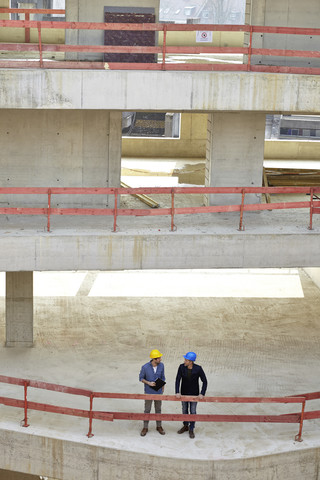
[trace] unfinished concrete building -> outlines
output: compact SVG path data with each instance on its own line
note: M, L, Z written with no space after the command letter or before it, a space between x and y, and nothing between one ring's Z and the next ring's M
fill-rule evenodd
M297 0L246 0L246 26L200 30L204 43L196 40L196 25L185 25L181 41L173 25L159 24L159 0L90 1L69 0L56 25L24 20L11 20L10 1L0 0L0 43L0 153L1 165L0 270L6 274L5 345L8 366L21 351L34 345L34 306L33 283L34 272L102 271L175 269L258 268L312 268L320 266L319 232L319 186L306 184L299 194L307 195L303 207L280 217L275 206L263 205L263 168L267 149L273 150L265 141L266 115L320 115L320 103L319 49L320 33L318 26L320 7L318 0L309 0L308 6ZM258 479L277 478L318 478L320 436L309 448L281 449L274 454L246 455L228 462L227 458L185 458L178 453L174 458L140 446L133 448L100 445L97 438L80 440L75 436L42 434L5 425L1 429L0 470L61 479L157 478ZM193 137L191 126L185 138L166 140L152 139L150 148L167 151L162 157L175 156L180 148L191 157L205 156L204 186L218 188L230 187L230 191L206 190L198 207L198 215L175 211L174 191L167 191L166 216L153 217L144 212L128 213L117 196L121 185L121 160L124 149L132 157L147 157L148 145L142 140L122 139L122 112L169 112L181 114L181 125L205 125L205 132ZM178 46L177 54L197 52L200 46L212 47L212 52L241 55L241 62L187 64L173 57ZM110 28L110 24L143 23L142 35L128 39L128 26ZM314 142L297 152L309 160L318 160L318 145ZM24 378L23 370L18 368L14 377ZM279 158L279 151L272 151L270 157Z

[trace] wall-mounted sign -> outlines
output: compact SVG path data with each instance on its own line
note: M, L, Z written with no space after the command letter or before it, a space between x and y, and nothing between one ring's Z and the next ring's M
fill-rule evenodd
M196 34L196 42L212 42L212 31L197 31Z

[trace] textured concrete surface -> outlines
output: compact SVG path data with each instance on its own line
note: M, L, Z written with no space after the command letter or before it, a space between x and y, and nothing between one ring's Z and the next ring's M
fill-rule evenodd
M30 378L100 391L143 392L138 380L139 367L147 360L150 349L157 346L163 354L167 380L166 393L174 394L174 381L177 368L186 350L195 350L208 378L208 395L227 396L276 396L304 393L318 390L320 290L304 272L295 270L242 272L243 280L236 282L229 271L221 274L230 276L228 299L209 294L211 279L209 272L203 273L208 280L208 297L197 297L196 289L199 277L186 271L184 281L187 289L194 283L194 297L168 297L165 292L176 279L170 272L159 272L160 281L154 281L154 290L160 289L163 296L156 298L145 297L143 288L139 297L125 280L126 272L119 272L127 289L118 291L118 296L109 296L108 282L102 288L99 272L76 272L50 278L50 274L41 273L35 283L35 347L31 349L8 349L4 347L4 298L1 303L0 346L1 374ZM86 438L88 420L37 412L29 412L30 427L25 429L19 425L23 415L22 410L1 406L0 467L65 479L112 479L119 475L124 479L157 477L161 479L170 478L241 479L278 480L301 478L318 480L320 439L319 420L305 421L302 444L294 441L298 425L291 424L197 423L195 441L176 434L179 423L165 423L166 437L160 437L151 422L147 438L139 437L141 422L114 421L110 422L93 421L94 438ZM297 410L298 406L214 404L199 404L198 413L288 413ZM28 396L31 401L48 401L52 404L88 408L88 401L77 397L32 390ZM96 400L95 408L103 410L142 411L141 402L109 401ZM259 296L246 298L239 292L239 283L246 284L246 275L252 276L251 291ZM21 388L1 384L3 395L21 398ZM180 403L165 403L163 412L180 413ZM259 277L270 275L268 298ZM319 401L308 402L307 410L319 409ZM282 283L289 276L301 287L292 289L292 283ZM275 292L281 289L283 293L282 299ZM46 297L48 290L57 296Z
M1 69L0 74L0 108L9 109L89 109L143 111L193 111L197 112L218 111L243 111L318 114L320 110L320 98L318 94L320 82L320 76L285 74L239 72L164 72L117 71L37 70ZM136 88L137 84L144 88Z
M238 113L215 113L208 115L206 166L206 178L205 185L214 187L246 185L255 186L261 186L263 169L265 128L266 119L264 114L236 112ZM239 195L209 195L209 205L234 205L239 199ZM256 195L248 195L246 198L246 203L257 203Z
M1 217L0 222L0 271L70 270L105 270L175 268L244 268L267 267L318 267L320 262L319 235L320 231L319 216L314 216L314 230L308 230L309 220L309 210L284 210L256 213L245 213L244 218L245 231L239 231L239 213L184 215L175 216L176 232L170 232L171 222L170 217L118 217L118 231L113 233L113 217L66 217L56 216L51 218L51 233L46 233L46 217Z

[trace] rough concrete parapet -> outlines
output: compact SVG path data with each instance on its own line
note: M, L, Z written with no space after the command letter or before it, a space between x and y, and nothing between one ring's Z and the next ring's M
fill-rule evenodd
M319 480L318 474L320 466L320 448L296 451L290 451L276 455L228 460L205 460L170 458L136 452L106 448L61 439L44 437L9 431L1 431L0 440L0 468L12 469L36 475L43 475L63 480L113 480L118 477L124 480L149 480L155 478L162 480L227 480L273 480L297 479Z
M41 70L19 70L1 69L0 74L0 108L11 109L101 109L125 111L189 111L205 112L210 111L242 111L320 114L320 76L245 72L173 72L117 71ZM143 88L136 87L143 84Z

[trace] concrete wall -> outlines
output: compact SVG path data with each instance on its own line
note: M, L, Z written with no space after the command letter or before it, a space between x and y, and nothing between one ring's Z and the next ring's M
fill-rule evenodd
M308 0L307 5L299 0L251 0L251 24L255 25L315 28L319 27L320 4L318 0ZM255 34L253 38L253 47L258 48L285 49L300 50L319 51L320 47L320 37L307 35L287 35L265 34ZM252 56L252 63L268 65L285 65L307 67L320 67L320 62L319 58L310 59L308 58L262 56Z
M206 153L207 131L207 114L193 114L183 113L181 116L181 130L179 139L134 138L124 137L122 141L122 153L123 157L166 158L194 158L205 159ZM264 159L273 160L281 159L286 160L319 160L320 156L320 141L310 140L274 140L266 139L264 145Z
M235 480L282 480L286 479L297 480L303 479L318 480L318 474L320 466L320 449L305 449L253 458L242 458L231 460L203 460L171 458L108 448L61 439L49 438L17 432L1 431L0 442L2 454L0 458L0 467L17 469L39 475L47 475L63 480L113 480L117 478L124 480L149 480L153 478L160 480Z
M121 140L121 114L117 112L96 111L0 110L0 186L25 187L114 187L120 185ZM7 197L1 199L2 205L23 205L23 198L17 196ZM106 200L98 196L91 197L87 196L84 201L89 205L105 205ZM70 196L52 197L52 206L69 203ZM46 198L39 199L31 196L28 200L29 206L41 204L46 207ZM72 204L78 200L73 196Z
M10 8L10 0L0 0L0 7L3 8ZM2 20L7 19L9 18L9 14L2 14L4 13L0 14L0 19Z
M146 157L185 158L196 158L205 157L207 120L207 114L195 114L185 113L181 115L180 138L144 138L124 137L122 141L122 157Z

